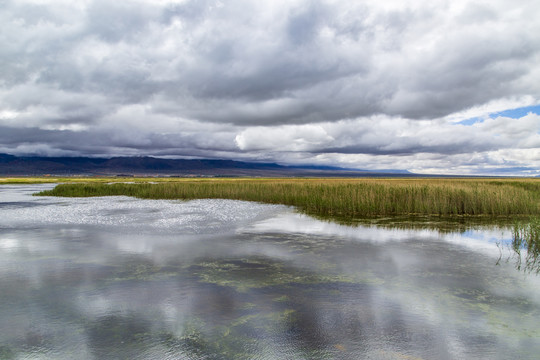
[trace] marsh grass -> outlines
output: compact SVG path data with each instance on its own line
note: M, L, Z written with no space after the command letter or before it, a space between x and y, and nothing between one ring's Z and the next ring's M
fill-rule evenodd
M52 190L42 192L37 195L79 197L125 195L146 199L196 199L215 198L254 201L273 204L282 204L296 207L301 211L313 216L353 220L357 218L404 215L411 216L437 216L451 217L470 216L515 217L540 214L540 181L533 179L516 180L464 179L200 179L158 183L137 182L131 183L76 183L59 185Z
M521 221L514 224L512 235L512 241L511 246L516 255L516 269L531 272L540 273L540 218L535 217L525 222Z
M138 178L132 183L121 182L113 183L94 182L62 184L51 190L42 192L37 195L76 197L123 195L147 199L193 199L216 198L252 201L293 206L310 216L346 224L360 224L396 228L421 228L436 229L442 232L453 232L483 225L512 229L513 236L511 245L518 270L540 274L540 179L422 179L411 179L190 179L167 180L160 183L150 183Z

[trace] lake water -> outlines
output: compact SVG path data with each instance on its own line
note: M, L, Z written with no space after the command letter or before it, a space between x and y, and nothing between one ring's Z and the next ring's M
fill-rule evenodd
M492 359L538 359L540 355L540 276L516 270L514 257L506 247L511 235L508 231L484 227L463 232L440 233L434 230L393 229L364 226L351 227L318 220L297 213L289 207L227 200L166 201L118 197L70 199L30 196L52 185L0 186L0 187L0 359Z

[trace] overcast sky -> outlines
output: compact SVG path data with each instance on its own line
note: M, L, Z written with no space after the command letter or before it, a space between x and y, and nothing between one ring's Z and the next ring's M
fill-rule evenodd
M91 0L0 0L0 152L18 155L117 156L132 155L219 158L287 164L317 164L373 169L404 169L418 173L540 175L540 1L534 0L336 1L139 0L129 1Z

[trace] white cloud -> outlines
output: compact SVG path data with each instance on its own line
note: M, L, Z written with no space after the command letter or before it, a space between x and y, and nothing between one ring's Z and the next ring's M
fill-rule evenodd
M330 136L321 125L286 125L282 126L269 128L265 127L252 127L245 130L235 137L235 141L239 148L244 151L262 150L295 152L296 151L314 151L333 142L335 139Z
M444 122L440 120L420 121L398 118L389 118L381 116L313 125L289 125L249 128L239 133L235 139L240 150L249 151L269 152L281 160L298 163L305 163L306 159L321 164L340 164L347 167L354 167L374 170L389 169L407 169L427 173L458 174L476 174L505 173L504 168L538 168L540 163L536 157L540 147L540 115L530 114L517 119L498 117L468 126ZM303 156L293 156L292 153L303 153Z

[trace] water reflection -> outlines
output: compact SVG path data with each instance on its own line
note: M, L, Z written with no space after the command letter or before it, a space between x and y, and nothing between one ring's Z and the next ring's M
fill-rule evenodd
M495 264L501 251L496 244L513 239L510 230L473 229L461 234L432 230L393 229L369 226L352 227L314 220L284 207L229 201L212 200L192 202L143 201L126 198L84 199L30 198L36 187L0 187L0 201L32 203L28 206L0 205L0 358L18 358L91 359L114 358L147 359L344 359L356 358L383 359L451 359L462 358L489 359L534 359L539 350L540 290L538 276L526 276L510 263Z

